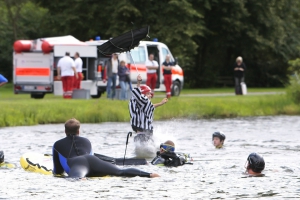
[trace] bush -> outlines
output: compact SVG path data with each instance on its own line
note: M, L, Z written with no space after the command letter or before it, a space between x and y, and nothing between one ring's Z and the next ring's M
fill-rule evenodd
M287 93L288 97L292 99L296 104L300 104L300 80L298 75L296 73L294 77L293 75L290 79L290 84L287 88Z

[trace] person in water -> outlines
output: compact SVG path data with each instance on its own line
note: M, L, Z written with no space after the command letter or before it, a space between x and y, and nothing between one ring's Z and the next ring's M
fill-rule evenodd
M161 102L156 104L152 104L151 99L153 97L153 93L150 87L146 85L141 85L142 79L140 75L138 75L137 78L137 87L132 90L132 96L129 103L130 121L133 131L134 131L138 134L135 138L134 140L144 141L144 142L149 140L153 134L153 126L152 126L154 110L158 107L164 105L169 100L165 97Z
M4 162L4 152L2 151L0 151L0 164Z
M223 134L225 133L219 132L214 132L212 136L213 145L218 149L223 148L224 142L226 138L227 137Z
M133 168L121 169L114 165L108 162L104 161L93 155L92 148L90 141L86 138L79 136L80 122L73 118L65 122L65 131L66 137L60 140L55 142L53 146L53 166L54 164L53 173L56 174L62 174L66 172L70 178L96 177L109 175L118 176L124 176L131 177L135 176L148 177L152 178L155 177L159 177L159 175L154 173L149 173Z
M256 153L251 153L248 157L246 163L246 171L245 173L250 175L253 176L260 176L264 174L260 173L264 170L265 166L265 162L263 158L263 157Z
M173 141L169 140L167 140L167 141L161 144L160 147L160 151L157 152L157 156L152 160L151 164L155 165L162 164L166 166L173 167L175 167L183 165L187 162L187 157L184 155L179 155L175 153L175 145Z

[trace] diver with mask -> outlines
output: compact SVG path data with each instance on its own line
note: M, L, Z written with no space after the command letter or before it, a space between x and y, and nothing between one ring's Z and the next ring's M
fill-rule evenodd
M175 167L180 166L186 164L193 164L191 163L187 163L189 156L188 154L175 153L175 144L171 140L167 140L166 142L161 144L160 147L160 151L157 152L157 156L152 160L151 164L156 165L162 165L170 167Z

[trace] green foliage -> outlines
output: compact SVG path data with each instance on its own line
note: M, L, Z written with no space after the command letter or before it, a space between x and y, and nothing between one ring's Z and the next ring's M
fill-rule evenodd
M287 88L287 96L293 100L296 104L300 104L300 81L299 77L297 73L295 73L295 75L290 78L290 83Z
M12 73L12 54L13 50L12 47L15 40L22 39L32 39L40 37L44 37L48 30L43 21L47 13L47 9L38 6L33 2L29 0L0 0L0 39L0 52L1 68L0 73L4 74L9 80Z
M0 39L0 54L1 64L6 67L1 69L1 73L11 76L12 54L12 43L18 39L33 39L43 37L66 35L72 35L80 40L85 41L98 35L105 39L116 36L133 28L150 25L150 38L157 38L169 46L174 56L178 57L181 65L185 72L185 82L191 87L203 87L214 86L219 76L233 76L232 66L237 56L242 56L248 68L246 72L246 81L248 86L279 86L288 81L288 60L297 59L300 37L298 29L300 25L299 15L300 1L286 0L253 1L241 0L149 0L145 1L135 0L53 0L49 1L41 0L0 0L0 36L5 39Z
M105 99L77 100L66 100L59 96L46 95L45 99L37 100L29 98L29 95L13 95L10 84L0 88L1 92L0 107L1 107L0 118L0 127L10 126L29 125L55 123L63 123L69 118L75 117L84 123L119 122L129 122L128 102L124 101L113 101ZM235 96L213 97L192 97L188 96L174 97L166 104L156 109L154 116L155 120L160 120L178 118L198 119L203 118L222 118L235 117L258 116L277 115L282 114L291 115L300 114L300 109L299 105L293 103L292 100L285 95L273 95L271 99L270 96L258 96L251 95L247 96ZM160 101L160 98L154 98L151 102L156 103ZM215 92L214 90L206 91L206 93Z

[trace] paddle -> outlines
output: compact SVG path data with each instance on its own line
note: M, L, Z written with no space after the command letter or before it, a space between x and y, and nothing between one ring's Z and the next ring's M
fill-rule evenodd
M127 149L128 141L129 137L133 136L132 135L132 132L128 132L127 136L126 145L124 157L123 161L123 165L124 167L126 153Z

